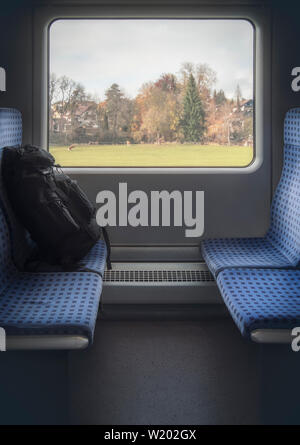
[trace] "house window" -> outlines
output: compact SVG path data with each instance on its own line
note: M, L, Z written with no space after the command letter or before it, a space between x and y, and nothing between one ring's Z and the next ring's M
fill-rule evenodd
M253 62L254 32L253 26L246 20L224 20L208 19L183 20L164 19L144 20L59 19L50 26L49 109L49 149L61 166L80 167L244 167L249 165L254 157L254 66Z

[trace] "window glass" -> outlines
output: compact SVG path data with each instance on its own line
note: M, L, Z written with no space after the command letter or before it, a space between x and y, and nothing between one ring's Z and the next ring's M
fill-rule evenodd
M253 49L254 31L252 26L247 20L165 20L110 20L65 19L55 21L50 28L49 113L49 149L61 166L138 167L238 167L250 165L254 155L253 118L254 112L253 79Z

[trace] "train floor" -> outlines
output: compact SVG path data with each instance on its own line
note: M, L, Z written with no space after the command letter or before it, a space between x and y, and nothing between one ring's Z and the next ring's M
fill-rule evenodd
M244 340L230 318L209 320L187 321L97 321L94 344L92 348L83 352L71 352L69 359L70 407L71 424L130 425L183 425L216 424L259 424L259 372L257 364L257 345Z

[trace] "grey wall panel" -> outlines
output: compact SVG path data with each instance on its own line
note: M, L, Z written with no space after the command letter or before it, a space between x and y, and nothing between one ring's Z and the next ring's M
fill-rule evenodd
M293 78L291 75L292 69L300 66L299 53L300 29L299 24L300 10L300 6L299 2L286 1L288 2L276 1L273 7L272 54L272 76L269 81L272 81L272 133L273 149L272 153L273 157L272 163L273 175L273 190L279 181L282 166L283 154L283 122L286 112L291 108L296 107L300 107L300 92L294 92L291 87L291 83Z
M128 191L140 189L150 193L151 190L205 190L205 237L212 237L263 236L268 227L269 215L269 196L262 192L265 186L265 175L264 171L257 171L250 179L248 175L241 174L227 175L152 175L109 175L105 174L93 175L84 174L80 175L71 175L81 184L88 194L91 200L95 203L96 195L100 190L111 190L118 196L118 182L128 182ZM184 233L185 228L171 227L139 227L135 228L129 227L111 227L109 231L113 243L120 244L136 243L147 244L170 244L174 243L183 244L194 244L200 241L196 238L185 238Z
M1 3L0 22L0 65L6 69L7 77L7 91L0 94L0 107L14 107L18 109L22 112L23 122L23 136L24 142L28 143L32 142L32 49L32 10L30 2L18 2L14 1ZM2 3L6 4L2 9Z

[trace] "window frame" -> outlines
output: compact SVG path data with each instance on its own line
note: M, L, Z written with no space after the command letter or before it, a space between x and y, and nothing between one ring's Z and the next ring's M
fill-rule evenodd
M40 6L36 8L34 19L34 35L43 34L38 44L34 40L34 78L40 78L41 82L38 89L34 81L34 91L33 128L34 142L48 148L49 131L48 98L49 61L50 56L49 45L49 34L51 25L57 20L76 19L184 19L242 20L247 21L253 26L253 98L254 102L253 123L253 158L249 166L233 167L220 166L204 167L77 167L63 167L67 173L88 173L92 174L107 173L129 174L133 173L138 174L145 173L164 174L231 173L252 173L261 167L265 158L266 147L270 147L271 122L264 110L270 109L271 93L266 81L266 73L270 71L270 27L267 17L261 15L262 11L252 7L218 7L210 6L188 7L184 8L175 6L171 8L151 7L147 8L133 7L125 7L121 8L96 6L78 7L64 6L60 7L56 6L46 9ZM36 127L39 120L40 130Z

